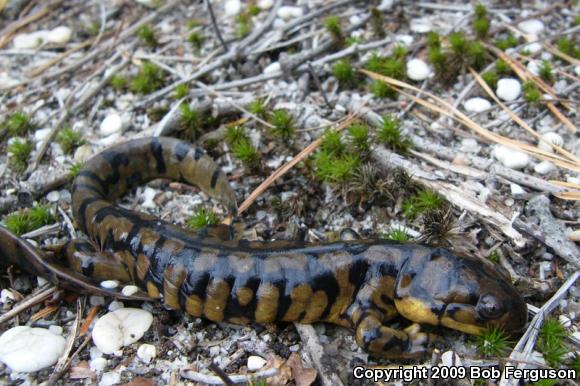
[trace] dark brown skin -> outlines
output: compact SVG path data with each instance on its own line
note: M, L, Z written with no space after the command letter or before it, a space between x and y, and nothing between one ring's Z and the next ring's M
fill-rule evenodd
M306 323L325 321L353 329L359 345L374 354L392 358L413 358L426 352L428 335L420 332L418 323L444 326L471 334L478 334L488 325L502 326L508 332L521 331L527 320L527 306L511 283L508 275L490 263L473 258L459 258L447 250L414 244L399 244L383 240L358 240L324 244L310 244L282 241L268 243L225 240L208 235L220 232L196 233L180 228L149 215L128 210L110 203L129 190L152 179L164 177L196 185L235 212L235 196L225 176L211 159L185 142L169 138L143 138L112 147L90 160L74 181L72 189L73 214L79 226L93 242L71 240L63 249L72 269L95 280L117 279L122 282L135 282L153 298L162 298L166 306L217 322L225 320L233 323L291 321ZM415 323L404 330L393 329L386 324L399 315ZM6 237L1 230L0 240Z

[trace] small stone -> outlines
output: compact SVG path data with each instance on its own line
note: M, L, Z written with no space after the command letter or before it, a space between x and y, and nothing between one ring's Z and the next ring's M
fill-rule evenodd
M514 101L520 96L521 92L521 86L520 82L516 79L512 78L503 78L498 81L496 93L499 98L505 101Z
M526 192L520 185L513 183L510 184L510 189L512 196L516 197L516 198L521 196L525 194Z
M122 291L121 291L123 295L127 296L131 296L138 292L139 290L139 288L137 286L133 285L128 285L123 287Z
M51 131L50 127L45 129L40 129L35 131L34 134L34 138L36 142L41 142L45 140L49 135Z
M46 196L47 201L54 203L59 201L60 195L59 191L50 191Z
M529 156L525 153L516 150L502 145L495 145L493 151L493 156L505 166L517 170L522 169L527 166L530 160Z
M539 174L544 175L556 170L556 168L554 164L548 161L543 161L539 163L534 167L534 171Z
M416 58L407 62L406 66L407 70L407 75L410 79L418 81L424 80L430 77L432 72L430 68L425 61Z
M224 5L224 9L226 16L230 16L229 17L238 15L240 13L242 6L242 4L240 0L226 0Z
M105 304L105 300L103 296L99 296L94 295L90 296L89 301L92 307L93 306L102 306Z
M11 302L15 300L15 296L13 292L7 289L2 289L0 292L0 303L4 303L5 304L9 302Z
M89 366L91 370L97 373L99 373L103 372L106 367L108 362L107 359L106 359L102 357L98 357L98 358L93 359L89 362Z
M282 6L278 9L277 16L280 18L287 21L293 19L298 18L303 16L303 10L301 7L291 6Z
M541 44L537 42L532 42L522 47L521 51L522 50L528 51L529 53L534 54L541 51L543 48L542 44Z
M112 134L120 132L123 128L124 124L121 115L113 113L106 116L104 120L101 122L100 129L100 134L103 136L108 136Z
M580 77L580 66L575 66L574 71L578 77L579 75Z
M48 282L45 278L38 276L37 279L37 283L39 287L42 287L44 285L48 283Z
M93 151L92 146L88 144L84 144L84 145L79 146L76 150L73 157L75 161L75 162L82 163L86 162L93 155Z
M448 367L457 366L461 366L463 365L461 360L457 354L453 351L445 351L441 356L441 362L443 366Z
M279 72L281 70L281 66L279 62L273 62L266 67L264 68L263 73L266 74L270 74Z
M122 308L106 314L100 318L96 322L92 332L92 337L95 344L103 353L108 354L113 353L123 347L138 341L149 328L152 322L153 318L151 313L142 309L130 308Z
M266 360L261 357L257 356L249 356L247 361L247 365L248 371L256 371L261 369L267 362Z
M539 75L539 66L536 61L532 60L530 60L526 66L528 70L532 73L537 76Z
M60 326L56 325L52 325L48 327L49 331L56 335L62 335L63 333L63 328Z
M531 20L526 20L519 23L518 22L518 27L519 29L527 34L532 34L536 35L544 30L544 23L541 21L537 19L529 19Z
M93 359L99 358L102 357L103 353L95 346L92 346L89 351L90 358Z
M575 331L577 332L573 332L572 335L572 336L575 340L580 341L580 331Z
M154 200L155 197L157 193L158 192L154 189L146 186L143 192L143 200L142 207L152 209L157 207L157 205Z
M143 363L148 364L150 363L152 359L156 357L156 348L154 345L148 344L141 344L138 349L137 351L137 355L141 360Z
M480 149L480 147L475 139L471 138L466 138L461 141L461 151L468 153L477 153Z
M564 315L559 315L558 320L559 318L559 322L566 328L570 328L572 326L572 322L570 318L568 316Z
M568 234L568 238L573 241L576 242L580 242L580 229L577 229Z
M419 19L412 19L410 22L410 28L412 32L421 33L426 33L431 31L432 30L432 26L430 22L429 21L422 18L417 18Z
M541 139L538 143L538 148L541 150L552 153L554 152L553 147L549 144L552 144L561 147L563 144L563 138L558 134L554 132L548 132L541 135Z
M60 44L68 43L72 36L72 31L69 27L63 26L59 26L50 31L46 36L46 41L48 42Z
M155 8L160 4L159 0L134 0L138 3L140 3L140 4L150 8Z
M98 384L100 386L111 386L120 383L121 377L119 372L117 371L112 371L108 372L104 372Z
M256 4L260 9L265 10L270 9L273 5L273 0L258 0Z
M100 286L107 289L114 289L118 287L119 286L119 282L116 280L105 280L100 283Z
M479 97L475 97L469 99L465 101L464 106L465 110L469 112L473 112L478 113L485 111L491 108L491 103L486 99Z
M0 337L0 361L6 364L12 371L19 372L34 372L55 364L64 351L66 342L63 336L54 334L47 329L41 328L33 328L26 326L18 326L10 329L3 333Z
M403 34L401 35L397 35L395 38L396 41L408 47L411 46L414 40L412 35Z
M19 49L33 49L37 48L43 44L46 36L50 32L45 30L40 30L42 31L38 31L30 33L25 33L17 35L13 38L13 42L14 48Z
M384 12L389 10L393 7L394 1L395 0L382 0L380 4L377 8L379 10Z
M112 301L107 308L109 312L112 312L121 308L124 308L124 304L122 302L118 301Z

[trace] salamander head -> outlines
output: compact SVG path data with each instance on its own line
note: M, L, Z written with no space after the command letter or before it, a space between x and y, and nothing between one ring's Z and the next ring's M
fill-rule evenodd
M486 326L499 326L507 332L517 332L525 326L527 319L527 308L525 302L512 284L507 272L487 261L468 257L461 258L444 249L436 249L428 256L413 256L405 263L397 277L395 296L395 304L399 313L406 318L416 322L443 326L471 334L479 335Z

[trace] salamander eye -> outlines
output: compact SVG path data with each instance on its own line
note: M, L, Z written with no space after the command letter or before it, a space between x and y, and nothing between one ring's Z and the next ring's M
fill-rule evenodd
M500 301L494 296L490 294L486 294L480 298L476 308L478 313L483 317L487 319L492 319L497 317L501 315L503 311Z

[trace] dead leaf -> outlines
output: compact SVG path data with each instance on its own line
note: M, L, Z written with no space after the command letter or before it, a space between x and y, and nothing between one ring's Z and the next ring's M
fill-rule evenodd
M97 374L91 370L87 361L81 361L77 365L70 368L69 375L69 379L88 379L86 378L95 379Z
M153 379L141 377L136 377L129 382L122 385L120 386L156 386L156 382Z
M290 367L284 359L278 356L272 356L268 361L264 368L265 369L273 367L278 369L278 374L271 377L267 378L268 384L277 385L284 385L288 384L291 379L292 381L292 371Z
M313 368L304 368L302 360L300 356L296 353L292 353L286 363L286 365L290 367L292 371L292 376L297 386L309 386L314 383L317 377L317 371Z

